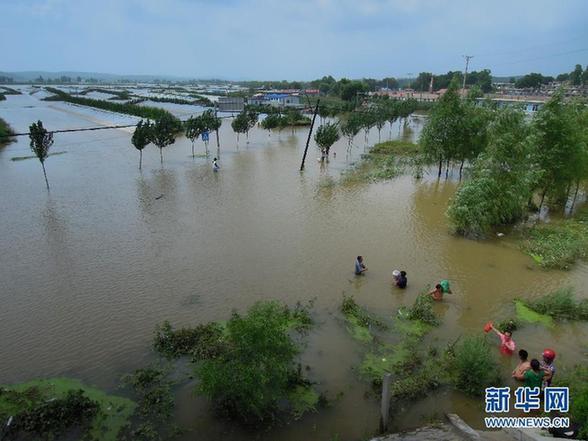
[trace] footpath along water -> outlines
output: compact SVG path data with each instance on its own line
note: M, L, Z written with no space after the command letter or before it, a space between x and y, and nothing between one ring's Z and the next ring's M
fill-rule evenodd
M47 159L46 165L51 191L46 193L40 164L34 159L15 161L11 158L31 155L26 137L0 149L0 278L1 282L0 351L3 355L0 383L21 382L35 377L72 376L111 391L117 386L120 376L155 359L150 346L155 325L167 319L178 327L227 318L233 309L243 310L259 299L277 299L289 304L316 298L313 313L317 322L300 362L311 367L307 375L331 398L341 395L330 407L296 422L255 436L269 440L330 439L352 440L373 435L378 426L378 400L370 395L370 386L358 379L352 368L358 364L364 349L348 336L338 311L343 293L353 295L362 306L385 317L393 315L400 306L411 304L418 293L441 278L449 278L454 292L434 307L444 323L430 337L441 345L463 334L480 333L487 320L498 320L511 310L513 297L536 295L561 286L574 285L579 295L586 296L588 268L582 263L569 272L544 272L505 238L482 243L451 236L444 212L457 184L426 176L420 182L406 175L385 183L336 185L339 175L364 152L363 132L357 136L350 158L346 154L346 139L342 139L331 149L338 154L323 168L317 161L318 151L311 145L304 174L298 171L307 134L306 128L271 133L255 128L238 143L226 119L221 130L220 173L212 172L211 158L191 157L190 142L182 137L164 151L164 166L160 166L158 150L150 145L144 153L142 173L138 169L138 153L130 143L130 130L106 130L56 135L52 152L67 152ZM100 125L132 123L137 119L56 102L43 102L30 95L10 95L0 105L0 115L18 131L24 131L39 118L49 130ZM402 403L391 428L415 427L450 410L475 427L482 425L483 401L444 391L414 403ZM588 331L586 324L569 324L550 329L530 325L515 334L515 341L534 355L546 345L558 349L558 365L586 362ZM206 401L192 395L193 383L179 388L177 403L177 420L195 430L184 438L243 440L254 435L215 417ZM397 268L407 270L409 283L407 290L393 288L391 272ZM353 277L353 262L358 253L364 255L369 272L364 278ZM502 358L505 375L511 370L516 360ZM414 120L410 136L417 136L423 120ZM216 156L216 141L213 133L209 147ZM370 132L370 145L378 140L377 130ZM204 154L204 146L199 140L196 152ZM392 136L404 133L394 124ZM387 128L382 131L383 140L390 136Z

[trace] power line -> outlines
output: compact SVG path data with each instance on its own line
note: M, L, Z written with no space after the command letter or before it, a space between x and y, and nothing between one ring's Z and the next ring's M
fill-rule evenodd
M494 64L494 66L500 66L516 64L525 62L534 61L553 58L554 57L576 53L584 52L588 51L588 48L583 48L581 49L573 50L564 52L547 55L545 56L537 57L529 59L519 60L510 62Z

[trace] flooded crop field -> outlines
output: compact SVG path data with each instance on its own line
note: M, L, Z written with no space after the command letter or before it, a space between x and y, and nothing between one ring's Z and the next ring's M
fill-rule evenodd
M426 173L421 180L409 175L378 183L341 183L341 177L379 137L374 128L366 145L360 133L348 155L344 137L330 149L337 155L321 166L317 148L312 140L304 172L298 172L309 128L271 132L255 128L237 143L228 113L220 130L220 150L211 134L210 155L219 157L220 172L215 173L201 141L197 141L197 158L192 158L190 141L182 136L164 150L163 166L156 148L149 145L143 155L143 170L138 171L138 153L131 143L132 128L56 134L51 156L45 161L51 190L46 190L39 161L30 157L29 139L25 135L0 149L0 302L0 351L3 355L0 383L7 384L47 377L68 376L115 393L121 375L158 359L151 346L155 326L168 319L176 327L229 319L232 310L243 311L260 299L276 299L289 305L313 300L312 316L316 323L299 358L308 378L330 399L332 405L288 424L253 433L215 416L208 401L193 394L195 379L176 386L176 420L189 430L181 439L362 440L378 432L379 402L370 385L359 379L355 369L365 349L347 333L340 307L343 295L353 295L357 302L380 317L394 318L399 307L412 304L417 295L441 279L450 279L454 293L434 307L442 322L422 343L444 345L465 335L481 333L485 323L512 315L514 297L531 298L560 287L573 286L579 298L587 298L588 265L578 262L570 271L542 270L506 235L486 241L471 241L451 234L445 212L458 182L453 179L437 181L435 173ZM22 95L10 95L0 103L0 116L17 132L27 132L29 124L40 119L48 130L136 124L138 118L60 102L42 101L27 87ZM528 324L514 335L518 346L539 355L545 346L558 348L558 367L588 362L588 324L576 321L551 328ZM400 404L392 421L393 429L414 428L449 411L457 413L474 427L482 427L483 401L443 389L421 400ZM396 123L382 130L382 139L417 138L424 119L413 115L408 129ZM197 105L143 102L165 108L182 119L203 109ZM392 270L401 268L408 272L408 289L399 291L392 283ZM369 271L365 277L353 276L354 257L363 255ZM514 367L515 359L503 357L500 363L506 378Z

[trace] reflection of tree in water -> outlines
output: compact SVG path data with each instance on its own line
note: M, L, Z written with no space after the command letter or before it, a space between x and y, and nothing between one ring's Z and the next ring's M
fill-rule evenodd
M45 208L40 212L43 226L45 230L48 248L51 258L47 260L50 265L55 265L57 273L63 275L60 278L61 282L68 280L68 276L71 276L75 266L75 261L72 257L71 252L67 224L59 212L57 204L51 197L48 197Z

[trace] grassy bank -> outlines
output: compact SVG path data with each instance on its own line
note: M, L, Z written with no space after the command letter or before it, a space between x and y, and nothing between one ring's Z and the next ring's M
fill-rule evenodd
M63 101L96 108L109 111L137 116L142 118L157 119L165 115L169 116L176 119L170 112L160 108L141 106L129 103L120 103L74 96L57 89L50 87L46 87L47 91L55 95L44 99L45 101Z
M569 269L578 260L586 260L588 256L588 206L577 212L572 218L555 221L548 224L539 224L523 232L522 249L535 260L537 264L544 268L553 269Z
M50 439L69 434L73 431L81 431L82 435L100 441L115 441L122 428L126 425L136 406L134 402L125 398L109 395L97 389L87 386L76 380L64 378L37 380L17 385L2 387L0 397L0 421L7 421L12 415L13 421L9 430L11 435L20 435L38 437L42 439Z
M418 167L419 145L411 142L399 140L394 140L377 144L367 153L363 155L361 160L351 169L344 174L343 183L364 182L370 182L391 179L397 176L410 167Z

